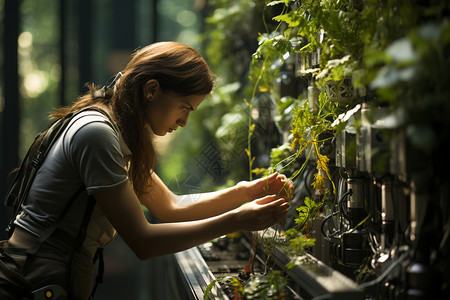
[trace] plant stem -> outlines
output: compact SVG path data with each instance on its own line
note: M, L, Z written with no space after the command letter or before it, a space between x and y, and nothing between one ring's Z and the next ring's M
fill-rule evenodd
M260 73L255 82L252 93L251 100L249 104L249 113L248 128L247 149L247 153L249 160L249 179L251 182L252 178L253 160L251 153L251 138L254 130L252 122L252 113L254 101L257 89L260 81L265 70L266 60L267 62L267 57L266 57L263 62Z

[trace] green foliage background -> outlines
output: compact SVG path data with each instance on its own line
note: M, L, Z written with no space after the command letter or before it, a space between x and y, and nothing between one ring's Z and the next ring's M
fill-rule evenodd
M231 129L236 126L240 132L248 131L248 119L250 115L248 103L265 99L275 106L277 127L282 132L290 131L293 136L291 142L304 144L297 147L304 150L309 139L303 135L310 131L316 139L320 134L329 130L341 130L345 122L332 129L332 123L338 115L354 107L356 103L366 102L375 107L389 105L392 114L404 116L395 127L404 129L411 142L424 151L438 153L442 160L445 155L441 152L448 138L449 88L449 4L442 0L424 1L416 0L314 1L276 1L222 0L209 2L203 42L207 60L218 77L215 93L205 103L194 120L201 122L207 139L217 147L219 155L226 157L229 150L221 144L221 137L226 136L221 129ZM320 64L307 66L295 75L310 80L314 76L319 93L319 108L307 104L308 96L303 90L296 98L281 98L279 91L279 74L285 64L290 63L299 56L304 58L319 50ZM249 159L244 153L238 157L233 156L233 164L229 165L219 179L206 180L207 186L228 185L237 180L247 179L249 170L245 161ZM350 76L355 93L352 101L342 104L329 99L326 86L332 81L340 84ZM186 156L197 154L195 149ZM260 167L269 167L266 162ZM257 148L252 155L258 155ZM277 145L284 149L286 145Z

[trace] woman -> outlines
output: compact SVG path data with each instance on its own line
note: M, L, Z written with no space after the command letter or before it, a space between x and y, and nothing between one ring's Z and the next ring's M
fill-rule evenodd
M26 202L15 222L16 228L9 242L8 249L28 249L37 240L42 239L43 233L52 224L58 223L57 229L45 241L39 251L43 253L25 263L23 256L16 259L17 270L36 287L57 283L74 299L88 299L91 293L94 274L93 258L97 249L107 246L117 231L139 259L144 259L184 250L225 234L243 230L260 230L272 225L287 213L289 205L282 196L286 198L285 190L292 192L294 186L282 175L274 174L264 179L239 183L234 187L215 192L198 195L199 201L186 207L177 207L174 195L153 171L156 161L152 141L152 134L162 136L186 125L191 112L195 111L213 87L213 76L206 63L196 50L183 44L172 42L163 42L150 45L136 52L118 80L108 87L100 90L91 87L91 92L83 96L72 107L60 108L52 116L58 118L87 107L95 107L102 110L86 110L77 114L51 149L46 159L40 168L32 185ZM0 277L0 291L6 296L15 292L5 275ZM145 206L164 224L148 224L140 204ZM95 200L85 234L79 229L87 214L89 199ZM84 238L81 247L75 244L80 235ZM69 209L65 209L72 198L76 200ZM60 217L66 211L64 218Z

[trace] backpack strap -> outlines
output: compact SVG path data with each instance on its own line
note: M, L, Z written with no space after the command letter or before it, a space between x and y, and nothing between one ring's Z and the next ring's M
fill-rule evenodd
M59 119L50 126L47 131L39 134L28 151L6 195L5 205L13 207L13 215L6 230L9 237L12 235L15 219L27 197L32 183L38 170L52 145L67 126L74 115L72 112L65 117L60 119Z
M35 140L29 149L10 185L6 194L5 205L13 208L13 215L6 229L8 237L11 237L14 229L14 222L17 216L26 200L33 181L37 172L51 148L61 134L66 128L72 119L77 115L82 112L90 110L99 112L107 118L115 130L120 132L114 122L106 111L100 108L94 106L92 107L86 107L70 113L54 122L49 128L36 136Z
M91 110L99 112L106 117L117 133L118 129L107 112L100 108L96 107L87 107L71 113L57 120L45 131L39 134L28 151L8 190L5 205L12 206L14 210L13 215L7 228L7 232L10 238L14 229L14 222L17 216L26 200L33 181L37 172L54 143L61 134L67 127L73 117L84 111ZM57 238L61 231L57 230L63 220L75 201L86 188L83 184L72 196L55 222L40 235L32 246L26 251L27 257L20 271L24 272L32 259L38 254L46 240L53 235ZM73 247L66 259L67 273L67 287L69 294L71 291L71 271L74 254L80 250L86 237L88 225L96 203L94 197L90 195L86 204L85 212L73 245ZM104 269L103 254L103 249L99 248L95 256L95 260L99 259L99 265L98 274L96 278L96 283L92 292L93 297L98 284L102 282ZM66 239L66 236L61 236L62 241Z

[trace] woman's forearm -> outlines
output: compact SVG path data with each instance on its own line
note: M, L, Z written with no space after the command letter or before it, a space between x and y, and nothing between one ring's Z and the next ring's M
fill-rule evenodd
M154 216L163 222L177 222L195 220L212 217L223 213L239 206L249 200L245 189L240 185L214 192L203 193L178 196L171 192L158 176L154 173L152 176L152 188L150 192L140 198L140 202L150 210Z
M173 216L178 221L182 221L197 220L214 216L221 214L238 207L249 200L244 190L238 185L233 187L227 188L219 191L178 196L175 196L175 203L177 207L177 212Z

